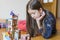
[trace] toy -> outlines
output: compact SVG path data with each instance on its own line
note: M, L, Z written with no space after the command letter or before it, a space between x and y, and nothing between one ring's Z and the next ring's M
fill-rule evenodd
M18 40L19 36L19 30L15 30L14 36L14 40Z
M11 40L15 39L13 40L17 40L20 39L20 30L18 30L17 26L18 16L13 13L13 11L11 11L10 15L12 16L10 18L6 20L6 24L7 22L8 27L6 28L9 35L11 39Z
M12 31L13 31L12 35L14 39L14 35L16 28L17 30L17 26L18 16L16 15L12 12L11 11L12 19Z
M31 39L29 34L23 34L22 36L21 34L21 39L19 40L31 40Z
M3 40L11 40L9 36L8 32L4 32L2 33L3 37Z
M7 24L3 22L0 22L0 28L6 28L7 26Z

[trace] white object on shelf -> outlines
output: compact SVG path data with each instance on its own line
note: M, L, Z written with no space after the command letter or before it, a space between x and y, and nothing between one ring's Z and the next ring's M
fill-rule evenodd
M48 0L43 0L43 3L48 3Z
M49 0L49 2L53 2L53 0Z

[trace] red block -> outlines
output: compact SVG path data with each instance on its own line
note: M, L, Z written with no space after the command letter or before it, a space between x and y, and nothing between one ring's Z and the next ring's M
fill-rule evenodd
M23 30L21 31L26 31L26 20L19 20L18 23L18 29Z

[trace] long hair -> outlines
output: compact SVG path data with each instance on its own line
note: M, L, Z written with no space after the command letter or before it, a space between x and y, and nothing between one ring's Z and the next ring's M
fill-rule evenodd
M32 36L34 33L39 33L37 32L38 28L37 25L36 20L31 17L28 12L29 7L30 8L34 10L34 9L39 10L40 8L44 9L43 8L41 4L38 0L30 0L27 5L26 8L26 14L27 12L26 17L26 24L27 30ZM33 34L32 33L33 31Z

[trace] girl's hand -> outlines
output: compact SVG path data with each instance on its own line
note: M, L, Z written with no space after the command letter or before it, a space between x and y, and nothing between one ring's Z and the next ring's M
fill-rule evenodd
M41 16L35 19L38 20L42 20L44 18L45 14L44 11Z

